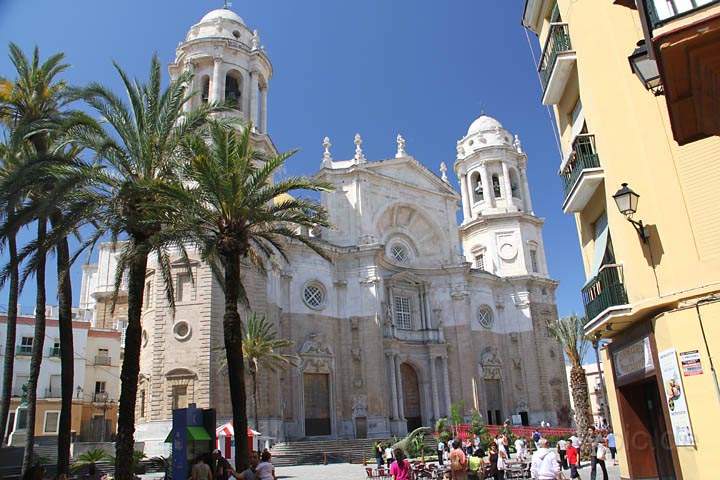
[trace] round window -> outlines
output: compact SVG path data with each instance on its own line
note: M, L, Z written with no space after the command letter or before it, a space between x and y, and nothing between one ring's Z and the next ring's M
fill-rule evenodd
M478 308L477 317L478 322L480 326L487 329L491 329L493 325L494 320L493 319L493 313L489 306L484 305Z
M241 34L240 33L238 30L234 30L232 33L233 36L237 39L239 39Z
M393 260L399 263L405 263L409 260L409 256L408 249L404 245L398 244L394 244L390 250L390 254Z
M324 307L325 301L325 290L323 286L318 282L312 282L307 284L304 288L303 293L303 300L306 305L310 308L315 309L320 309Z
M180 341L184 341L190 338L191 334L191 329L189 324L185 321L179 321L174 324L173 329L173 333L175 338Z

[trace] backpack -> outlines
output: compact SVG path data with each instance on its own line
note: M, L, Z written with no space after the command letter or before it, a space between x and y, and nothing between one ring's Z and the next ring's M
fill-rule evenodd
M459 455L455 454L451 454L450 457L450 462L451 470L454 471L463 471L465 470L465 466L461 461L461 459Z

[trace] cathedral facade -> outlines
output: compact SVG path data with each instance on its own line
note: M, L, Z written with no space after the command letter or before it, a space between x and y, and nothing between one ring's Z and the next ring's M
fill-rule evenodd
M355 135L355 156L350 159L334 159L327 137L317 177L336 187L320 199L328 211L332 228L302 232L319 242L332 258L329 262L298 243L287 245L288 260L272 259L264 275L249 268L243 272L252 310L270 319L281 337L294 341L290 352L298 356L297 365L276 371L260 368L258 395L259 431L277 441L324 438L354 438L398 436L450 414L451 405L458 405L467 417L474 408L491 424L511 418L524 424L569 423L569 403L562 349L549 334L545 324L557 318L555 291L558 283L549 278L542 236L543 219L534 216L526 171L527 158L518 139L493 118L483 115L473 122L457 145L457 158L453 169L460 185L460 195L453 187L444 163L436 174L409 154L402 136L396 138L396 151L385 160L371 161L364 156L361 136ZM232 418L222 338L223 293L208 267L192 253L191 275L178 259L175 280L176 310L170 310L156 264L150 263L146 282L136 440L145 443L146 452L159 451L171 427L171 410L191 403L216 409L219 422ZM187 108L204 101L231 101L234 114L253 124L256 147L275 152L267 130L267 96L272 67L258 37L238 15L224 8L207 13L179 45L170 76L189 70L194 72L193 89L199 93ZM98 264L84 266L80 305L98 326L124 329L127 305L121 291L115 311L110 310L117 250L108 244L101 246Z

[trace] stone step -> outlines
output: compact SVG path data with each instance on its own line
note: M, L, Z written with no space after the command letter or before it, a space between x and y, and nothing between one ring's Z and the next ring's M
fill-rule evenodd
M277 466L287 466L309 464L338 463L361 463L365 461L369 464L375 463L373 447L378 440L387 443L389 439L345 439L341 440L320 440L277 443L271 450L273 456L272 463ZM430 436L426 436L425 441L426 448L434 448L435 440Z

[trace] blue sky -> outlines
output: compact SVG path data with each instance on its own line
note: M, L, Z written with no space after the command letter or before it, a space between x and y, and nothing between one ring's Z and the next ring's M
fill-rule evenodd
M278 149L300 148L300 152L288 162L287 173L314 173L320 165L322 137L330 136L335 159L351 158L354 150L353 135L360 131L366 156L373 161L394 155L395 137L400 131L407 140L407 150L436 173L442 160L451 166L455 158L455 145L481 111L498 118L508 130L519 134L529 158L529 176L535 213L546 219L544 238L551 275L560 282L558 301L560 315L582 311L579 289L584 282L574 220L561 212L562 188L556 173L560 159L547 110L540 103L539 84L526 36L519 23L524 0L360 0L266 0L262 1L236 0L232 7L251 28L257 28L275 70L269 91L269 130ZM111 63L115 59L131 74L145 79L151 55L156 51L165 65L173 59L176 45L207 11L222 6L222 0L134 0L112 1L66 0L0 0L0 75L13 76L6 45L12 40L28 51L38 44L43 56L63 50L72 67L64 77L78 86L96 80L122 93ZM33 311L34 289L29 283L21 298L24 313ZM48 303L56 303L52 268L48 273ZM80 284L79 267L74 269L75 302ZM1 292L0 304L6 304L6 292Z

